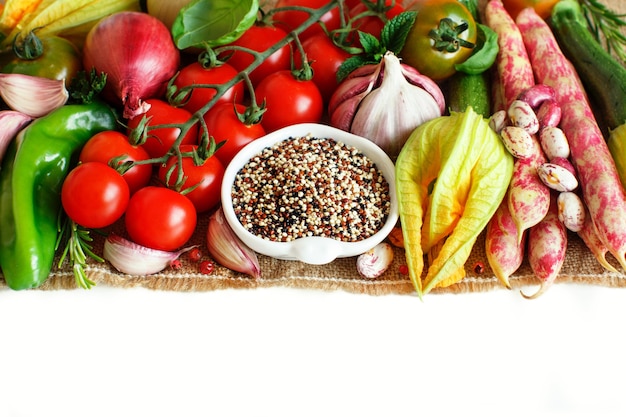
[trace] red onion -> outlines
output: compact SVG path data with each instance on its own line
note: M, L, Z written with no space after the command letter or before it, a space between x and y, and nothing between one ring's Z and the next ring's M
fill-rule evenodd
M123 104L123 117L130 118L145 113L150 106L144 100L162 95L170 79L177 72L180 61L180 53L174 44L169 30L160 20L145 13L130 11L116 13L104 18L91 29L85 41L83 62L86 70L94 68L99 73L107 73L107 83L103 93L105 98L113 104Z

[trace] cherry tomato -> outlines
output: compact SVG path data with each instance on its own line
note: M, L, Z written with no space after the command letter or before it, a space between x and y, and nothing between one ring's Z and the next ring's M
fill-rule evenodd
M95 135L84 145L79 156L79 161L83 163L97 161L108 165L111 159L126 155L126 157L121 160L118 165L128 161L142 161L150 159L149 155L143 147L139 146L135 146L130 143L128 137L122 133L117 131L103 131ZM147 185L151 178L153 169L152 164L139 164L134 166L122 174L128 185L130 193L132 194L139 189Z
M32 32L25 36L20 43L19 54L14 54L14 58L4 65L1 72L6 73L16 73L34 76L38 76L58 80L65 79L68 87L72 80L83 67L80 53L74 44L67 39L55 36L43 37L39 38ZM34 53L37 56L32 59L25 57L24 53L33 53L33 45L38 45L42 48Z
M415 68L423 74L437 81L448 78L456 72L455 65L464 62L474 51L473 46L477 41L477 27L471 12L460 2L456 0L427 0L416 5L417 15L415 23L409 32L400 56L405 63ZM436 47L435 42L431 34L434 29L444 38L451 34L455 42L445 42L449 49ZM454 35L455 29L467 23L467 28L461 31L458 35ZM449 27L444 26L446 22L450 23ZM464 46L465 41L469 43Z
M273 18L274 24L287 32L289 32L300 26L303 22L309 18L309 13L304 11L290 10L274 13ZM278 0L275 6L276 8L297 6L306 7L313 9L318 9L328 4L328 0ZM341 20L338 6L334 7L322 16L320 20L324 25L328 31L333 31L341 27ZM319 23L315 23L298 35L301 41L316 33L324 33L323 27Z
M519 12L525 8L530 7L534 8L538 15L545 19L549 17L554 6L559 0L501 0L505 8L514 19Z
M380 38L381 31L387 20L391 19L404 11L404 7L402 5L400 0L385 0L385 9L378 11L382 16L373 15L361 17L357 19L354 19L360 14L366 12L368 8L365 3L359 2L354 6L348 9L348 17L355 20L352 21L352 28L359 31L371 34L377 38Z
M185 196L171 189L160 186L148 186L139 190L130 198L124 219L127 232L131 240L140 245L159 250L172 251L181 247L190 239L194 232L197 222L197 215L193 203Z
M82 226L88 228L100 228L109 226L121 218L127 208L130 193L127 183L116 170L101 162L87 162L78 165L69 172L62 186L61 196L63 208L70 219Z
M287 32L280 28L274 26L260 25L253 25L236 40L229 45L234 46L242 47L259 52L263 52L287 36ZM291 51L289 45L285 45L272 54L257 67L253 71L248 74L253 85L257 85L260 81L268 75L274 72L291 68ZM254 60L254 56L248 52L242 51L234 51L226 62L239 71L245 70Z
M270 75L261 81L255 91L256 99L259 106L265 99L266 105L266 111L263 115L261 124L268 133L293 124L310 122L317 123L321 121L323 113L323 99L319 89L312 80L299 80L288 69Z
M169 124L181 124L187 122L193 116L190 112L182 108L175 107L162 100L153 98L145 101L150 104L150 109L144 114L129 119L128 124L129 129L134 129L137 127L144 116L151 118L148 125L153 126ZM153 159L161 157L170 150L180 134L180 129L173 127L163 127L149 130L148 137L145 142L141 145ZM181 140L181 144L197 144L198 129L196 123Z
M216 152L215 155L222 163L226 167L237 153L246 145L256 139L265 135L265 130L260 123L251 123L240 120L238 115L235 112L242 114L246 111L246 106L242 104L235 105L223 103L218 105L214 108L206 115L205 120L208 132L214 139L216 143L225 142Z
M174 155L169 158L167 162L159 167L158 176L161 182L171 188L175 188L178 192L183 192L189 188L194 187L191 191L185 193L185 195L193 204L198 213L207 211L217 206L220 201L220 191L225 169L219 159L214 155L210 156L200 165L195 165L193 156L183 156L182 161L182 171L184 178L182 185L180 187L176 187L178 173L177 156ZM190 153L198 148L196 145L184 145L179 148L182 153Z
M227 63L212 67L204 68L200 62L195 62L183 67L174 81L174 84L178 89L196 84L212 84L216 85L223 84L230 81L237 76L239 71ZM216 95L216 90L212 88L194 88L181 107L193 114L208 103ZM244 85L241 80L224 93L216 102L225 102L229 103L238 102L242 102L244 97Z
M329 37L324 33L317 33L304 40L302 46L306 56L313 70L313 81L318 87L321 93L326 104L338 86L336 75L338 69L345 60L351 56L348 52L335 45ZM296 50L294 57L294 62L300 63L302 59L299 50Z

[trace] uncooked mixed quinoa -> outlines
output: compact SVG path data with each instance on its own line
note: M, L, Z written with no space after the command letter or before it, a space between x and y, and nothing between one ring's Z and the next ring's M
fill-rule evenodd
M388 182L373 162L356 148L330 138L306 137L286 139L266 148L250 160L237 174L232 189L234 211L242 225L251 233L267 240L285 242L308 236L323 236L342 241L351 242L359 241L370 237L382 228L389 214L391 205Z

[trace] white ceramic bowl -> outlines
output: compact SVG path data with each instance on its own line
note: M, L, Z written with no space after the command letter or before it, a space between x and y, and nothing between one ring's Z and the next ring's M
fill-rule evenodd
M273 132L252 142L242 149L233 159L226 169L221 190L221 199L225 218L238 237L253 250L261 254L284 260L296 260L311 264L326 264L337 258L355 256L367 251L385 239L397 222L399 214L396 193L394 164L384 151L370 140L327 125L308 123L289 126ZM280 242L267 240L253 234L246 230L237 217L233 208L231 189L238 173L245 164L265 148L292 137L303 137L309 135L320 138L331 138L356 148L375 163L388 183L391 202L390 211L386 222L378 232L363 240L354 242L345 242L329 238L316 236L299 238L289 242Z

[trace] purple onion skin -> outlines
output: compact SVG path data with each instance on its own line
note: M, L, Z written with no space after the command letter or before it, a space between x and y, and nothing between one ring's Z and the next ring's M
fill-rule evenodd
M168 81L175 75L180 63L180 51L176 48L169 30L160 20L145 13L129 11L115 13L103 19L95 25L87 35L83 51L83 65L86 70L94 69L99 73L105 73L108 80L102 95L112 104L123 106L123 116L128 119L143 113L150 107L143 100L161 96L165 91Z

